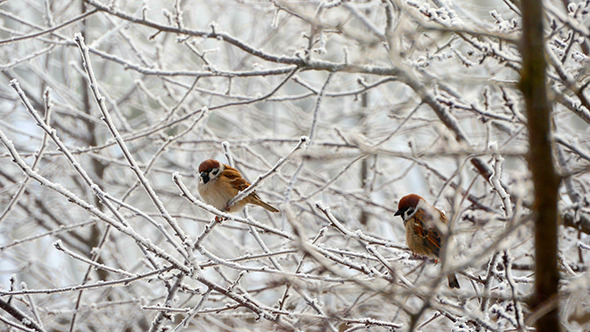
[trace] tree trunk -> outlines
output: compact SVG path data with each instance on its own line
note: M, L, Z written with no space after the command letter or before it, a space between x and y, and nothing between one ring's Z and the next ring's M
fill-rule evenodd
M533 297L530 302L532 311L549 309L536 322L536 331L560 331L558 312L558 294L559 273L557 263L557 238L558 234L557 217L557 206L559 179L554 167L552 151L550 120L550 105L547 99L546 90L546 69L547 65L544 54L543 8L540 0L522 0L523 31L521 47L523 62L520 85L525 100L528 119L528 128L530 149L529 164L532 173L535 195L534 211L535 217L535 284Z

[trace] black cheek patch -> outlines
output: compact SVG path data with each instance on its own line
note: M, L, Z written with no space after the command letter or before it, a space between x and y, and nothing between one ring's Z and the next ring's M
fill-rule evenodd
M205 184L210 180L209 175L207 172L201 172L200 175L203 180L204 184Z

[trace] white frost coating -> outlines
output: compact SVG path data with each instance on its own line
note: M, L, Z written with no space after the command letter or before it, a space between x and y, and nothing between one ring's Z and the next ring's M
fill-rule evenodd
M590 245L587 244L582 242L583 241L578 241L577 244L577 246L586 250L590 250Z
M457 318L453 325L452 330L454 332L467 332L471 331L468 324L467 323L468 321L469 320L464 317L461 317Z
M13 295L33 323L44 324L48 331L56 329L59 315L69 320L77 312L76 332L99 320L106 330L120 319L127 325L146 320L152 330L187 330L196 322L218 317L233 326L251 326L256 330L296 330L315 325L332 332L342 329L407 330L413 319L415 330L531 330L531 326L515 327L505 318L488 317L491 304L505 302L498 312L522 316L519 310L509 311L508 302L525 303L533 287L531 197L533 192L525 157L528 148L525 115L516 83L522 62L517 43L522 27L517 24L518 8L509 0L490 17L489 7L474 11L456 0L417 1L332 1L236 1L234 6L218 6L215 0L187 1L140 0L139 6L118 5L108 0L85 0L87 11L111 24L92 25L90 59L98 76L89 86L102 94L122 140L111 137L91 94L92 113L78 106L90 89L70 75L72 64L83 65L79 56L59 57L72 43L29 43L60 34L70 18L80 17L79 8L59 6L66 0L53 0L32 9L47 16L41 28L30 31L28 24L15 25L7 41L11 63L0 64L6 71L32 63L34 71L16 71L44 122L49 125L47 151L38 154L40 168L31 166L41 139L35 123L9 90L4 92L1 126L35 173L21 174L5 147L0 145L0 168L16 182L0 184L0 203L14 198L16 208L0 222L3 229L0 251L14 260L4 262L4 284L16 265L28 268L31 286L52 278L50 294L36 288ZM547 46L553 58L547 84L558 101L555 105L556 148L562 150L570 172L561 175L574 182L573 189L582 198L590 187L585 149L590 133L580 120L588 122L586 76L589 63L579 46L588 44L587 15L580 0L573 17L558 0L549 0ZM200 203L195 182L195 163L218 155L221 161L226 140L238 167L256 179L287 155L303 134L310 133L314 102L327 75L334 75L317 108L317 129L308 150L305 145L257 188L258 194L284 211L276 215L254 207L249 215L224 215L213 207L196 204L170 180L182 178ZM444 265L410 255L396 201L409 192L455 202L453 246ZM585 225L589 199L574 204L563 186L559 206L568 216L560 234L560 261L564 265L560 306L565 330L575 330L577 295L587 294L590 283L579 268L578 254L590 256L589 241L571 226ZM79 269L68 269L71 259L50 245L60 237L66 250L84 249L76 234L87 239L95 227L102 231L112 224L104 245L104 267L118 266L133 277L110 271L108 280L123 280L117 283L84 284ZM179 242L134 175L142 170L162 202L188 236ZM491 271L490 255L506 248L513 253L513 272ZM493 174L512 199L513 218L506 218L499 194L489 182ZM45 121L40 93L48 83L53 87L54 117ZM92 131L69 134L74 123L95 123L97 142L88 144ZM76 161L71 168L49 136L61 137ZM464 289L449 290L441 268L455 272ZM64 298L75 298L84 289L80 308L56 309ZM74 167L85 171L104 191L94 194ZM14 1L13 17L27 23L26 6ZM95 301L97 306L86 305L106 291L117 295L116 301ZM118 144L126 145L138 163L131 168ZM222 259L217 263L199 251L201 247ZM48 79L36 79L34 73L52 73ZM497 159L487 145L491 141L500 154ZM165 298L180 299L174 306L165 304ZM342 15L349 7L359 18ZM385 38L370 31L368 20ZM56 213L56 224L43 205ZM204 113L212 117L194 125ZM10 43L10 38L22 38L26 42ZM203 104L211 108L211 114L202 112ZM165 7L174 17L161 16ZM94 204L98 197L110 205ZM319 56L325 46L330 56ZM208 23L216 19L214 33ZM292 57L300 49L302 59ZM90 256L88 247L80 258ZM20 198L13 193L23 187Z
M493 151L494 165L492 174L489 180L491 185L493 189L498 195L502 201L502 202L506 217L512 217L512 205L509 194L506 191L502 185L501 182L502 167L504 162L504 159L498 151L496 142L491 142L489 145L489 149Z
M314 204L315 205L320 209L323 210L327 210L328 212L328 208L325 207L323 203L324 202L317 200L319 201L315 201Z
M571 54L572 59L573 59L576 61L581 62L586 61L589 57L582 53L577 51L573 51Z
M56 249L61 250L62 250L63 247L61 239L59 239L54 242L53 241L53 245Z
M578 4L573 2L570 2L567 6L568 11L569 13L567 14L571 15L575 14L576 11L578 7Z

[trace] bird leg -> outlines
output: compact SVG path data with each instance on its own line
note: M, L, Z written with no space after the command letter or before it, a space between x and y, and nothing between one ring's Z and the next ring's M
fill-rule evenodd
M227 219L228 218L216 216L215 219L218 222L220 222ZM230 208L227 204L222 211L230 213Z

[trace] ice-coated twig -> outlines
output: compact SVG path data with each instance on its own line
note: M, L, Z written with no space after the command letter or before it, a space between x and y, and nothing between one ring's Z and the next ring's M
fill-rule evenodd
M98 220L94 219L92 220L66 226L62 226L50 231L35 235L30 236L28 237L15 240L10 243L0 247L0 252L6 249L23 244L24 243L30 242L37 239L49 236L71 231L77 228L89 226L94 224L98 222Z
M390 273L391 278L393 282L395 282L399 275L396 271L394 267L390 264L387 261L372 245L367 245L366 247L367 251L368 251L373 255L387 268Z
M274 228L246 218L242 218L238 216L225 212L219 210L212 206L202 202L194 197L186 187L181 179L181 175L177 172L173 174L173 181L181 191L183 197L187 198L190 202L207 211L224 218L230 220L232 220L256 227L262 230L270 233L275 234L287 239L292 239L291 235L280 230Z
M496 192L500 198L502 202L506 217L509 218L512 216L512 204L510 198L510 196L502 185L501 180L502 170L504 162L504 159L499 152L497 148L496 144L491 144L490 148L492 149L495 162L494 165L493 172L489 179L489 183Z
M168 293L164 302L164 306L171 306L173 300L180 288L179 287L184 279L185 275L181 273L175 275L175 280L173 284L167 286L168 290L167 291ZM159 327L167 316L164 311L160 311L153 319L150 325L149 332L155 332L159 330Z
M119 269L110 267L87 258L75 253L64 246L60 240L54 242L54 247L58 250L63 252L74 259L78 260L91 266L95 268L119 274L123 276L130 277L135 276L135 274L130 273L126 271Z
M44 332L46 331L43 326L37 323L37 322L11 303L11 301L6 301L0 298L0 309L1 309L9 314L22 324L31 331ZM21 328L21 325L15 323L11 323L11 325L17 328Z
M25 190L31 178L27 176L17 191L0 216L0 223L8 214L11 210L14 205L19 199L22 194ZM35 158L30 168L35 169L42 158L46 147L48 142L48 135L45 131L41 145L35 154ZM46 89L44 93L45 117L44 121L49 125L51 120L51 103L49 95L49 89Z
M392 242L364 234L360 229L354 232L349 230L336 219L331 212L329 208L324 205L321 201L316 201L315 205L328 219L332 225L332 226L345 235L349 237L357 239L365 242L371 245L378 245L386 247L394 248L402 250L409 250L408 248Z
M233 157L230 150L230 143L227 141L223 141L222 144L223 151L225 156L228 161L228 165L232 167L235 167L235 165Z
M295 290L311 308L321 315L325 315L324 311L318 304L316 299L312 299L305 290L297 288L296 286ZM267 245L264 242L262 238L258 232L253 226L249 226L250 232L256 241L266 254L271 252ZM270 256L269 259L275 268L280 271L284 271L284 270L274 256ZM334 325L330 322L327 322L330 330L335 332L338 331ZM315 243L319 238L322 232L321 231L311 243Z
M334 74L335 73L331 72L326 79L318 95L317 96L314 108L313 114L313 118L312 123L310 127L309 138L309 143L312 144L315 139L318 122L319 116L320 106L324 95L328 85L330 81Z
M0 296L10 296L32 294L52 294L70 292L86 289L104 288L110 286L123 286L135 281L156 276L162 273L174 269L170 266L162 269L150 271L145 273L134 275L136 276L125 278L106 281L100 281L95 283L56 288L46 289L28 289L5 291L0 291Z
M514 316L517 323L517 328L522 331L522 330L526 329L523 319L523 313L522 308L520 303L517 299L517 295L518 291L516 288L512 274L512 263L513 259L510 254L509 250L504 250L502 257L502 261L505 269L504 269L506 280L509 285L511 293L513 298L514 312Z
M288 283L285 288L285 289L281 298L278 302L280 310L281 309L283 309L286 300L288 295L291 288L291 283ZM324 236L326 229L325 227L321 229L320 230L316 236L310 243L315 244L320 238ZM306 255L304 254L299 260L296 267L294 271L294 273L299 273Z
M216 218L214 218L209 224L205 225L204 229L203 230L197 237L194 242L193 247L195 249L200 246L202 242L213 230L213 229L221 223L221 221Z
M498 252L494 252L487 265L487 271L484 283L484 287L483 292L488 294L491 288L494 278L494 271L496 267L497 261L499 254ZM489 299L485 297L481 300L480 309L485 317L488 318L489 316L488 312L489 306Z
M284 157L280 158L277 162L272 168L262 175L258 176L256 180L252 182L250 186L244 190L238 193L227 205L229 207L233 206L236 202L241 200L250 194L254 191L256 186L263 180L271 175L275 172L286 162L287 162L292 155L304 145L302 144L309 142L309 138L302 136L299 141L297 145Z
M4 323L8 326L11 326L19 330L20 330L28 332L31 332L40 331L32 328L29 328L25 326L18 324L2 316L0 316L0 321Z
M44 326L39 314L36 303L33 298L30 294L24 295L27 299L29 306L34 317L37 323L43 328L44 328ZM27 287L26 283L23 281L21 284L22 289L26 289Z
M98 209L94 206L81 199L71 192L60 185L52 182L43 177L29 167L20 156L13 144L0 129L0 140L5 145L12 157L14 162L18 165L25 174L47 187L55 191L65 197L71 202L77 205L91 213L115 228L133 239L139 244L160 257L168 261L176 267L190 274L191 269L187 267L164 250L156 246L149 241L143 238L127 225L115 220ZM97 186L94 186L95 191L99 190Z
M230 259L227 261L233 262L237 262L256 261L265 258L269 258L269 257L286 255L296 253L299 251L295 249L285 249L278 251L260 254L253 255L249 254L239 257ZM200 268L206 268L218 266L219 264L211 261L200 264Z
M533 145L527 144L527 124L517 81L523 61L516 42L523 28L514 0L499 1L506 8L487 13L491 20L482 20L454 0L323 1L314 6L302 1L237 2L235 8L214 6L200 13L203 2L185 1L147 1L138 6L112 0L83 0L81 6L64 6L65 0L41 0L39 6L0 6L0 20L10 55L0 66L6 77L19 79L31 105L41 112L43 88L52 87L53 121L41 120L61 138L65 151L36 120L31 120L10 87L0 87L0 128L13 142L22 160L47 181L25 175L0 142L0 252L8 261L2 273L26 274L35 289L79 286L75 291L0 296L49 330L83 330L125 325L147 330L157 315L155 330L190 330L204 324L215 330L246 326L261 330L409 330L410 319L416 330L498 331L530 329L530 324L552 308L559 312L563 329L573 329L583 321L583 295L589 289L583 278L588 254L590 173L587 131L579 130L589 123L588 51L587 2L579 1L560 6L557 0L546 1L548 69L546 86L553 94L551 128L566 194L558 196L564 230L558 258L562 268L559 298L537 311L525 306L533 290L534 271L530 254L535 245L530 234L533 206L526 157ZM214 209L170 180L175 172L191 178L195 160L217 151L256 180L299 143L303 133L312 139L256 187L280 205L281 214L266 214L266 221ZM457 254L437 266L409 257L400 221L392 222L396 199L409 192L454 197L449 223ZM102 116L92 94L82 62L73 39L61 33L78 25L84 31L97 86L123 142L157 195L190 241L181 241L153 203ZM451 290L440 282L446 270L460 270L465 282L460 290ZM6 329L36 331L0 308ZM260 23L251 34L234 24L237 18ZM102 270L103 266L130 274L156 272L141 280ZM146 247L160 248L188 270L178 267ZM63 255L49 245L57 239L78 259ZM107 274L125 280L118 284L98 283ZM192 24L210 16L219 23ZM359 208L371 216L369 222L357 216ZM66 268L70 261L87 272ZM220 223L208 216L225 216L229 219ZM502 252L511 254L510 263L503 263ZM38 154L44 136L48 147ZM63 194L61 186L80 199ZM95 182L89 185L81 169ZM454 163L476 166L455 168ZM324 212L314 204L323 201Z
M14 42L38 37L58 30L66 26L76 22L94 14L98 12L98 9L94 9L86 12L78 16L53 27L42 30L42 31L23 36L18 37L14 37L4 40L0 40L0 45Z
M339 283L352 280L352 278L324 276L321 276L304 273L290 273L266 266L258 266L244 265L221 258L217 256L202 246L197 248L200 252L212 261L235 270L244 271L251 271L262 272L279 275L296 279L304 279L324 281L324 282ZM364 270L368 271L369 269L365 267Z
M172 332L176 332L188 327L188 325L194 317L198 315L199 311L204 304L207 300L208 299L212 289L208 289L203 295L198 303L194 307L189 310L186 316L172 331Z
M35 120L36 122L54 142L70 163L103 204L113 213L116 218L123 226L128 227L127 221L109 201L104 199L109 195L96 184L58 136L56 130L54 129L45 122L34 108L20 86L19 82L13 79L10 83L11 87L16 91L23 104L29 113ZM179 253L188 261L189 254L188 256L177 244L175 248L179 249ZM14 160L14 155L19 153L15 150L10 152ZM8 138L4 135L3 143L9 142ZM21 158L22 165L26 165ZM23 167L20 165L23 170L27 173ZM60 185L59 189L63 189ZM32 171L34 170L29 167Z
M83 60L83 65L89 81L89 87L98 105L102 115L102 119L105 123L130 165L131 170L135 173L138 179L157 209L161 212L162 216L172 228L183 244L184 248L187 252L188 257L192 257L192 252L189 238L184 233L174 218L170 214L152 187L142 170L129 150L114 124L106 106L105 99L100 93L95 75L90 62L90 58L88 49L81 34L77 33L74 39L79 48L81 56Z

